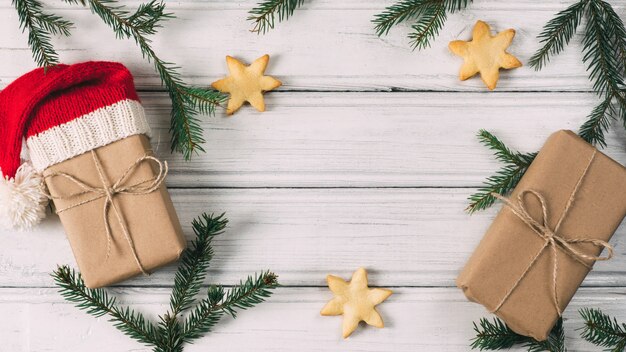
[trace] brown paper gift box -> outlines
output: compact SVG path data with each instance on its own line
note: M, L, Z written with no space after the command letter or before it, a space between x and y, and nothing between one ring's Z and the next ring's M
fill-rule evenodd
M104 208L105 198L100 198L75 207L71 207L85 199L94 198L94 194L83 194L54 200L55 209L72 208L58 213L62 222L83 278L87 287L96 288L119 282L141 273L130 246L112 209L109 209L107 216L111 229L112 239L109 245L104 222ZM120 211L126 224L140 263L147 272L178 259L186 244L179 221L164 183L156 191L146 194L117 194L113 196L113 201ZM144 135L134 135L94 150L100 161L109 186L116 182L129 167L144 155L150 155L151 149L148 138ZM82 190L76 184L61 176L50 177L51 174L61 172L75 177L86 184L95 187L102 187L102 183L91 152L88 152L47 168L44 172L47 186L51 195L74 195ZM132 172L124 183L130 185L155 177L158 169L154 162L144 161Z
M534 258L544 245L544 241L508 207L504 205L457 279L457 283L469 300L480 303L507 323L515 332L544 341L559 317L553 298L553 250L547 247L512 291L511 289ZM570 131L559 131L551 135L511 195L510 200L516 200L519 193L525 190L535 190L545 197L547 212L547 224L550 229L554 229L571 195L583 173L583 177L572 203L556 234L564 238L587 238L608 241L626 214L626 168L600 152L596 153L589 165L595 148ZM558 267L556 292L561 311L563 311L588 273L589 269L557 248ZM527 210L534 219L542 219L541 204L535 197L525 196ZM573 244L578 251L591 255L599 255L602 249L587 243L583 244ZM511 290L507 300L502 299Z

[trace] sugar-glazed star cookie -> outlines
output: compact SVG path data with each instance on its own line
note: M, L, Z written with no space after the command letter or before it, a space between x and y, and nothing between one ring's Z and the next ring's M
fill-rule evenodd
M321 315L328 316L343 315L343 338L350 336L356 329L360 321L364 321L368 324L379 328L383 328L384 324L382 319L375 306L383 302L392 294L391 290L380 288L369 289L368 284L367 273L365 269L359 268L353 275L351 281L347 282L339 277L331 275L327 275L327 282L330 289L333 293L335 297L325 305L321 311Z
M473 29L472 37L472 41L465 41L457 40L449 43L449 49L456 55L463 57L464 63L461 68L459 76L460 80L466 80L479 72L483 81L490 90L495 89L499 76L499 68L510 69L519 67L523 65L516 57L506 52L506 48L510 45L515 35L515 30L509 29L499 33L495 36L491 36L489 24L478 20Z
M265 105L263 96L263 92L272 90L280 86L282 83L273 77L264 75L265 70L269 61L269 55L265 55L255 60L251 65L246 65L232 57L227 56L226 59L230 75L212 83L212 87L222 92L231 94L227 106L227 114L230 115L235 112L247 101L260 112L265 111Z

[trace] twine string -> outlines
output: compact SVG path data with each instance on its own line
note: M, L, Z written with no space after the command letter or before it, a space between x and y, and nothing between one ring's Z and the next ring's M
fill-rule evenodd
M81 189L80 191L61 196L56 196L48 195L52 199L60 199L65 200L73 198L77 196L88 194L93 194L93 196L55 211L59 213L73 209L102 198L105 199L103 207L103 217L107 241L106 260L110 255L111 245L113 238L111 226L109 219L109 212L112 209L132 253L134 261L139 269L144 275L148 275L141 262L136 251L135 245L123 215L114 201L114 197L119 194L138 195L143 195L151 193L157 190L164 181L168 171L168 167L167 162L162 162L153 156L145 155L140 157L126 169L113 185L110 186L104 171L101 161L96 152L92 149L91 154L102 186L100 187L89 185L78 178L72 175L62 172L54 172L45 176L46 178L63 177L73 183ZM125 185L127 180L140 165L145 162L153 162L158 165L159 169L156 176L129 185Z
M608 260L613 257L613 247L605 241L591 238L576 238L572 239L556 234L574 202L576 194L580 188L583 180L589 169L595 157L597 151L595 149L576 184L554 229L549 227L547 202L542 194L532 189L523 190L517 196L517 204L507 198L495 193L491 194L500 200L523 222L539 237L545 242L519 277L508 290L492 313L497 312L501 308L541 256L546 248L550 247L552 254L552 298L554 306L559 316L562 315L557 291L558 267L558 249L585 267L591 270L591 265L586 260L591 262ZM528 212L525 197L528 193L533 196L540 202L542 212L541 219L537 220ZM587 243L607 250L607 256L596 256L587 254L576 249L575 244Z

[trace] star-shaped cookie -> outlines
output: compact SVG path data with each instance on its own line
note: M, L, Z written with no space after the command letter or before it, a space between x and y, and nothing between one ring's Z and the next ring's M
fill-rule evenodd
M265 105L263 96L263 92L272 90L280 86L282 83L273 77L264 75L265 70L269 61L269 55L265 55L255 60L251 65L246 65L231 56L227 56L226 60L230 75L212 83L212 87L224 93L230 93L230 96L227 107L227 114L231 115L235 112L247 101L260 112L265 111Z
M360 321L364 321L368 324L379 328L383 328L384 324L382 319L375 306L383 302L392 294L391 290L379 288L369 289L368 284L367 273L365 269L359 268L353 275L349 283L339 277L331 275L327 276L328 285L335 297L325 305L321 311L321 315L328 316L343 315L343 338L350 336L356 329Z
M478 20L473 29L472 37L472 41L465 41L457 40L449 43L449 49L456 55L463 57L464 63L461 68L459 76L461 80L466 80L479 72L483 81L490 90L495 89L499 76L499 68L510 69L519 67L523 65L516 57L506 52L506 48L510 45L515 35L515 30L509 29L499 33L495 36L491 36L489 24Z

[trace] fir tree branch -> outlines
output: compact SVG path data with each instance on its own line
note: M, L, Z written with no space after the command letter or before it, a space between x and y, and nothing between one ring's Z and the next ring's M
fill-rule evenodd
M439 31L444 25L447 18L446 13L446 9L443 2L436 3L433 3L425 8L419 19L411 27L413 31L408 35L412 47L420 50L430 46L430 41L438 35Z
M478 324L474 323L474 330L476 333L476 337L472 339L470 346L472 349L485 350L500 350L509 349L516 345L521 345L529 350L529 352L538 352L542 351L555 352L562 352L566 351L565 344L565 337L561 319L559 319L553 328L547 340L543 341L538 341L530 337L517 334L507 326L504 322L497 318L493 318L493 322L485 318L481 318Z
M493 322L485 318L480 318L478 325L475 321L473 324L476 335L471 341L470 347L473 349L486 350L493 350L508 349L514 346L514 345L524 343L527 339L527 337L519 335L514 332L502 321L494 317Z
M551 352L566 352L567 350L565 344L565 335L563 327L563 319L559 318L557 322L551 331L548 337L545 341L538 341L528 337L528 341L524 345L524 347L528 348L528 352L540 352L544 351Z
M626 31L623 23L608 3L600 0L590 0L588 11L588 22L583 43L583 62L587 63L587 70L590 71L589 77L593 84L594 91L605 100L593 110L588 120L580 130L587 139L598 142L602 146L606 145L604 138L604 133L608 128L611 119L619 118L626 125L626 98L624 94L624 73L626 64L623 59L626 48ZM618 109L613 108L613 101L617 101ZM589 127L598 126L595 129Z
M494 151L496 159L504 163L504 166L495 174L487 178L482 188L479 189L477 193L471 195L469 198L470 203L466 210L470 213L488 208L495 203L496 199L491 193L496 193L502 195L506 195L515 187L530 165L535 157L537 153L525 153L513 152L500 141L497 137L485 130L480 130L478 134L479 141L490 149Z
M587 341L601 347L607 348L604 351L621 352L626 349L626 324L622 323L618 323L616 319L605 314L599 309L584 308L578 311L586 325L581 330L581 337Z
M400 23L414 19L421 15L431 1L429 0L402 0L386 8L383 12L376 14L372 22L375 26L376 35L380 36L387 35L393 26L400 24Z
M210 331L225 313L235 318L237 309L248 309L263 301L272 294L270 291L278 287L277 277L273 272L264 272L259 275L251 276L237 286L233 287L227 292L220 286L213 286L209 288L206 298L199 302L197 306L192 311L183 326L183 338L189 342L197 338Z
M185 341L182 338L182 330L180 322L177 320L176 315L171 315L169 312L164 315L159 317L160 318L159 327L159 334L161 338L162 342L165 347L156 347L155 352L183 352L183 345Z
M597 105L587 117L587 121L580 127L578 134L590 144L598 145L602 147L606 147L606 143L604 134L608 131L611 121L615 119L616 112L612 102L614 97L610 96L604 99L599 105Z
M294 11L304 3L304 0L264 0L259 2L256 7L249 11L250 16L246 19L254 23L254 27L251 31L260 34L264 34L275 26L276 15L279 22L286 20L293 15Z
M622 49L614 47L618 33L623 34L622 41L626 39L625 31L623 31L623 23L618 19L619 23L614 22L614 18L606 10L612 8L602 0L589 0L588 15L588 21L583 42L583 62L587 63L587 71L590 71L589 77L593 84L594 91L601 96L612 96L623 102L624 100L621 90L624 89L623 73L624 69L624 62L620 62L615 50L622 51Z
M610 127L612 120L621 120L626 129L626 92L624 78L626 71L626 29L623 22L608 2L601 0L579 0L578 2L559 13L547 23L539 37L544 45L531 57L530 64L539 70L548 62L551 56L560 53L574 34L582 16L586 14L587 20L583 42L583 61L587 66L594 91L603 99L589 114L586 121L579 129L579 135L588 142L602 147L606 146L605 134ZM498 158L506 164L501 170L486 180L485 187L470 197L471 203L468 208L470 212L487 208L496 200L490 196L491 192L503 193L513 189L525 171L527 166L504 159ZM531 162L535 154L525 154L527 160ZM503 146L491 146L496 150Z
M612 46L616 54L618 63L621 63L621 70L623 74L626 69L626 29L622 20L609 3L602 1L598 1L599 6L603 8L606 14L606 19L608 30L611 34L612 40L613 41Z
M88 5L93 13L100 17L104 22L112 28L118 38L133 39L142 52L143 57L153 64L160 77L162 83L166 88L172 103L170 131L172 135L171 149L182 153L185 159L189 160L193 154L204 150L202 145L205 141L198 114L202 113L211 115L215 113L215 108L225 101L226 96L219 92L212 90L189 86L184 83L178 71L179 67L158 57L151 46L151 41L148 36L155 34L160 26L161 21L173 18L173 14L165 12L165 4L161 1L154 0L142 5L133 13L127 10L116 0L63 0L69 3Z
M90 289L85 286L80 274L71 269L67 266L60 266L51 274L60 290L61 295L67 300L74 303L79 309L84 310L89 314L98 317L109 315L109 321L113 322L115 327L126 335L146 345L161 346L156 327L144 319L143 315L135 312L127 307L123 308L117 306L115 298L108 295L104 289Z
M213 256L213 251L211 246L211 242L213 237L222 233L228 222L224 217L224 213L218 216L204 214L200 217L193 220L192 225L196 238L187 249L183 252L175 279L174 288L171 295L170 302L171 315L175 316L187 309L193 304L194 298L199 292L201 285L205 278L209 263Z
M222 232L228 222L224 215L216 216L203 214L192 223L196 238L182 256L180 267L175 279L170 301L170 310L164 314L159 316L160 320L157 326L145 320L143 316L128 308L121 308L116 305L116 299L108 295L104 289L87 289L81 276L66 266L59 267L52 274L62 295L66 300L74 303L80 309L96 317L107 315L117 328L132 338L153 347L154 352L182 352L184 344L200 337L207 332L226 314L235 317L237 309L246 309L264 301L278 285L277 276L269 271L249 278L227 292L220 286L213 286L208 289L207 297L199 302L182 324L177 317L193 303L193 297L197 294L208 269L208 264L213 254L211 247L211 239Z
M16 8L22 32L28 31L28 44L31 49L33 58L38 66L46 68L58 64L58 56L51 42L51 35L58 35L69 36L74 23L55 15L44 13L42 7L42 3L38 0L12 0L12 4Z
M580 23L585 12L588 0L581 0L560 12L544 26L542 33L537 37L543 45L529 60L529 66L534 68L538 71L549 62L551 56L559 54L568 43L575 33L577 28Z
M414 21L411 27L412 31L408 36L413 49L423 49L429 46L431 41L435 38L443 27L447 18L447 12L452 13L465 8L473 1L470 0L401 0L396 3L387 7L384 11L376 15L372 21L375 26L375 30L378 36L387 35L391 28L403 22L410 21Z

